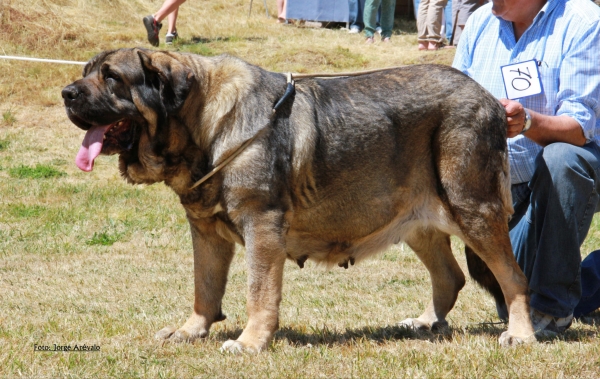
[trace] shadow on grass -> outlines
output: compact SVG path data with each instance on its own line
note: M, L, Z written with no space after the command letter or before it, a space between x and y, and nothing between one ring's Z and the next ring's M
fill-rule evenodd
M587 340L593 339L598 337L600 330L600 312L598 311L577 320L584 324L593 326L597 328L596 330L583 330L580 328L574 328L572 327L564 332L559 334L547 333L549 334L536 334L537 341L544 343L556 341L575 342L581 342ZM474 324L467 327L466 331L471 334L478 335L500 336L507 328L507 324L500 322L495 323L488 323Z
M593 312L579 318L578 317L578 321L584 324L594 326L600 327L600 309Z
M325 326L321 328L312 328L307 332L291 327L285 327L278 330L275 335L275 340L287 340L291 345L300 346L322 346L351 345L356 342L371 341L378 343L383 343L387 341L404 340L415 340L428 341L434 343L451 342L456 335L476 335L494 338L498 338L507 329L507 324L499 323L485 323L471 324L464 328L455 328L449 327L433 332L413 329L397 326L375 327L365 327L340 331L332 330ZM551 342L555 340L562 340L570 342L575 342L595 336L594 332L570 330L561 335L553 337L538 337L538 342ZM217 340L237 339L242 332L241 328L215 334Z
M317 346L322 345L326 346L347 345L362 341L372 341L378 343L397 340L426 340L432 342L451 342L455 335L480 335L498 339L507 328L507 324L502 322L484 322L469 325L463 328L446 327L433 332L417 330L399 326L371 327L369 326L341 331L331 329L326 326L319 328L308 328L308 330L302 330L292 327L283 327L276 332L274 340L287 340L291 345L300 346ZM538 342L549 343L555 341L576 342L596 338L599 333L593 330L570 329L556 336L537 336ZM213 336L218 340L237 339L242 332L240 328L217 333ZM600 311L588 316L586 323L595 326L600 326Z
M416 331L409 328L397 326L375 327L365 327L353 329L347 329L343 331L332 330L325 326L321 328L311 328L307 333L296 328L288 327L283 327L276 332L274 340L287 340L291 345L300 346L306 346L310 345L315 346L323 345L327 346L346 345L365 340L381 343L386 341L399 340L427 340L431 342L436 342L451 341L455 330L450 328L435 332L423 331ZM239 329L215 334L215 337L220 340L237 339L243 330Z
M233 36L221 37L222 36L211 38L204 37L198 36L192 36L191 38L179 39L177 42L178 45L181 46L193 44L206 44L216 42L235 42L242 41L255 42L259 42L267 39L264 37L246 37L242 38Z
M193 36L190 38L180 38L174 42L173 47L178 51L199 54L205 56L215 56L222 53L222 49L217 48L210 43L217 42L225 42L223 43L231 42L246 41L251 42L262 41L266 39L263 37L250 37L242 38L234 36L230 37L219 37L209 38L197 36Z

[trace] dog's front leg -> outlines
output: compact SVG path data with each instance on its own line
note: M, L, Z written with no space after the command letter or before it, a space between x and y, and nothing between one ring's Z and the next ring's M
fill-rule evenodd
M191 229L194 255L194 284L195 296L193 312L187 321L181 328L167 327L159 331L156 335L157 339L179 342L192 342L197 339L207 336L212 323L226 319L221 309L222 300L225 290L229 268L234 254L234 243L227 241L217 234L215 221L211 219L195 219L188 217Z
M233 352L259 352L268 348L270 342L278 326L278 317L282 288L283 270L286 256L282 233L282 215L277 210L247 217L244 227L244 238L246 245L246 256L248 272L248 283L247 302L248 322L239 338L235 341L231 340L225 342L222 347L222 351Z

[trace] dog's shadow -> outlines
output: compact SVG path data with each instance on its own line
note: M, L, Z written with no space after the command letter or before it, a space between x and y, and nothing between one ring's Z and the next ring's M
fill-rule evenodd
M301 330L293 327L283 327L277 331L274 338L275 342L282 340L286 340L292 345L300 347L349 345L354 342L371 341L378 343L397 340L420 340L432 342L450 342L458 335L478 335L498 338L507 329L507 324L500 322L482 322L468 325L464 327L449 327L434 331L422 331L400 326L394 326L372 327L368 326L340 331L331 329L326 326L318 328L312 327ZM550 342L558 340L569 342L579 342L586 339L598 337L600 327L600 310L577 320L578 322L595 327L596 330L583 330L579 328L572 328L557 336L537 336L538 342ZM231 339L237 339L243 330L238 328L234 330L229 330L216 333L215 338L223 341Z
M284 327L279 329L275 334L274 341L287 340L290 344L298 347L347 345L353 342L358 342L367 340L379 343L395 340L427 340L433 342L451 341L455 330L452 328L447 328L435 332L415 330L406 327L396 326L374 327L364 327L352 329L347 329L343 331L332 330L326 326L319 328L308 328L308 330L301 330L291 327ZM219 340L237 339L243 330L239 329L219 332L214 336Z
M233 42L240 41L255 42L259 42L267 39L264 37L237 37L219 36L211 38L204 37L198 36L193 36L189 38L180 38L177 42L177 46L182 46L202 44L208 44L214 42Z

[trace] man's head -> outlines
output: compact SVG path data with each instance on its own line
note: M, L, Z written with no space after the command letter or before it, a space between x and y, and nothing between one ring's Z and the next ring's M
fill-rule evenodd
M537 14L542 8L547 1L548 0L492 0L493 4L492 9L492 13L496 16L508 21L520 24L525 24L530 25Z

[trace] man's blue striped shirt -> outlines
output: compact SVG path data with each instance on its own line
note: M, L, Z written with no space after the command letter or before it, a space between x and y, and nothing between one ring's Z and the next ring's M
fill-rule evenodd
M593 141L600 144L600 8L590 0L549 0L535 18L532 24L516 42L512 23L495 16L491 12L492 2L483 6L470 17L460 38L453 66L473 78L497 98L507 98L500 66L536 59L538 63L544 93L517 100L525 107L546 115L567 115L578 121L588 142ZM535 168L535 158L543 147L522 135L508 139L512 184L530 181Z

